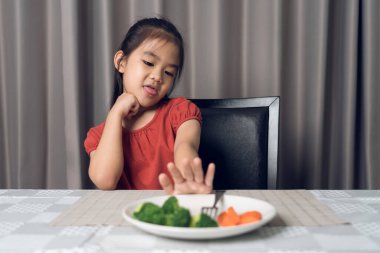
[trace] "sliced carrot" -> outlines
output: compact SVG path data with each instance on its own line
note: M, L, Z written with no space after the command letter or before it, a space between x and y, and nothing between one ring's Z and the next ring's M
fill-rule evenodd
M259 221L257 220L261 220L262 216L260 212L256 211L249 211L240 215L240 220L239 224L244 224Z
M239 215L234 209L233 207L228 207L227 210L218 215L217 220L220 226L233 226L243 224L245 224L258 221L262 219L262 216L260 212L256 211L248 211L243 213Z
M240 218L236 211L235 211L233 207L229 207L227 210L227 213L229 217L233 223L238 224L240 220Z
M228 207L227 211L221 213L217 218L217 220L220 226L234 226L238 224L240 220L240 217L232 207Z
M217 220L220 226L234 226L235 224L234 225L228 217L228 216L227 212L222 212L222 213L218 215Z

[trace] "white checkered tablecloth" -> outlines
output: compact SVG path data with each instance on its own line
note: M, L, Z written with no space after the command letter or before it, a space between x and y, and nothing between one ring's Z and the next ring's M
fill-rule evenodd
M131 226L51 226L50 223L82 197L90 192L83 190L0 190L0 252L66 253L97 252L134 252L172 253L253 252L290 253L320 253L324 252L337 253L350 253L354 252L375 253L380 252L380 191L365 190L361 191L309 191L320 201L328 206L340 217L350 222L351 224L328 226L266 226L247 234L221 240L195 241L188 241L169 239L154 236L140 231ZM142 191L131 191L130 194L138 194L139 198L149 197L153 194ZM162 192L156 192L158 196Z
M316 199L312 193L305 190L256 190L252 191L238 190L228 190L226 194L254 198L262 200L272 204L275 208L277 214L273 220L269 222L268 226L323 226L345 224L350 223L335 214L333 210ZM125 226L131 226L128 222L124 220L120 213L121 208L125 205L140 198L143 192L144 198L157 196L157 194L162 195L162 191L133 191L116 190L114 191L91 191L81 197L80 201L71 206L50 223L50 225L61 226L91 226L102 225Z

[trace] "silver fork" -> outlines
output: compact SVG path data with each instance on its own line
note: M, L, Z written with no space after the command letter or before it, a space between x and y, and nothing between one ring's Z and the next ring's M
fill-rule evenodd
M215 219L217 215L218 207L217 209L216 205L222 196L224 195L225 191L226 190L216 190L214 191L215 195L215 198L213 206L209 207L202 207L201 209L201 213L206 214Z

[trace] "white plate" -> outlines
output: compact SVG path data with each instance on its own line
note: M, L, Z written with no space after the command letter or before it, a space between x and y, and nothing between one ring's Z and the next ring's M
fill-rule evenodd
M262 215L261 221L246 224L228 227L206 228L187 228L166 226L147 223L133 218L133 213L136 207L142 203L147 202L151 202L161 206L169 196L164 196L142 199L129 204L122 211L122 215L129 223L146 232L160 236L181 239L213 239L233 236L245 233L256 229L262 226L271 220L275 216L276 212L275 208L270 204L264 201L252 198L225 194L218 204L218 213L224 211L231 206L235 209L237 213L241 213L254 210L259 211ZM192 216L200 213L201 207L204 206L212 206L214 199L214 195L209 194L205 195L196 194L198 195L176 195L180 205L189 209Z

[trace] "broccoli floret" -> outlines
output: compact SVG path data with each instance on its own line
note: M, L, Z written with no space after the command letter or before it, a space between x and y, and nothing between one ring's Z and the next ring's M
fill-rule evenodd
M214 219L207 215L205 214L201 213L197 215L196 215L192 218L190 223L190 227L218 227L218 224Z
M142 221L155 224L163 225L165 221L165 216L164 212L162 208L155 204L150 202L147 202L142 204L136 208L132 216L141 221Z
M179 207L178 200L175 196L171 196L165 201L162 207L163 210L165 214L170 214L176 212L174 211L181 207Z
M165 217L165 225L169 226L182 227L188 227L190 223L191 217L189 210L185 208L179 207L172 213L166 214Z
M218 227L218 223L214 219L207 215L202 213L192 217L191 216L189 209L179 206L178 199L174 196L170 196L164 203L161 207L155 204L150 202L146 202L138 206L133 213L133 217L141 221L161 225L180 227Z

